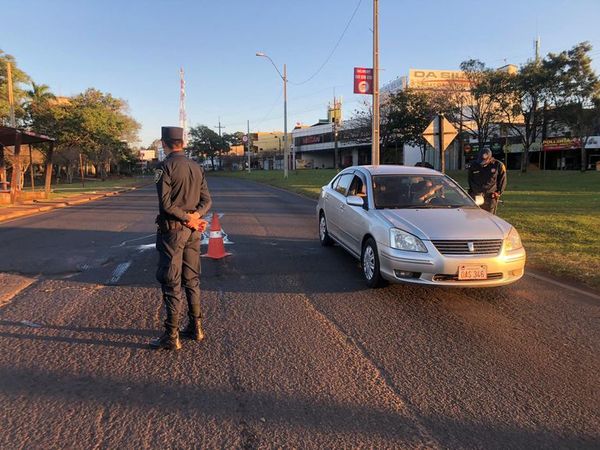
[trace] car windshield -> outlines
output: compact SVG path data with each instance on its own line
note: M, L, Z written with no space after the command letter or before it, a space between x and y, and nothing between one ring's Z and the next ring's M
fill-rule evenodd
M440 175L382 175L373 177L373 189L375 206L379 209L418 208L444 208L477 207L472 199L450 178Z

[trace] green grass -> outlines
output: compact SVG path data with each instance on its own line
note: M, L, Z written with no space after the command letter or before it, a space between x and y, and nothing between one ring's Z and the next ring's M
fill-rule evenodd
M136 186L152 182L152 177L124 177L120 178L111 178L104 180L106 181L96 180L92 181L86 180L83 186L80 181L75 181L71 184L65 183L57 184L53 184L50 198L57 198L75 196L83 193L98 192L98 193L114 191L123 188Z
M499 206L498 215L514 225L519 231L528 252L528 266L571 280L582 282L593 288L600 288L600 172L577 172L538 171L525 174L509 171L507 191L503 197L504 203ZM227 172L219 172L211 176L226 176L257 181L290 190L317 199L321 187L333 178L336 172L332 170L300 170L290 173L288 179L284 180L281 171ZM465 187L468 178L465 172L453 172L448 174Z

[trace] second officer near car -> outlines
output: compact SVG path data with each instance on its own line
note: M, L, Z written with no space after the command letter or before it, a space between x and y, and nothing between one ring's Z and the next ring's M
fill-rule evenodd
M201 234L207 224L202 218L211 207L211 199L203 171L197 163L187 157L183 151L183 129L179 127L162 127L162 142L167 156L155 173L155 180L159 204L159 214L156 220L158 226L156 244L159 255L159 262L156 277L161 284L163 299L166 310L165 331L163 335L150 343L151 347L172 350L181 348L179 326L183 308L184 296L187 302L188 323L186 328L180 332L182 336L198 341L204 338L201 321L199 273L200 273L200 248Z
M484 149L478 161L470 166L468 175L469 193L474 199L478 195L483 195L484 202L481 208L495 215L499 198L503 193L507 185L506 167L502 162L493 158L491 150Z

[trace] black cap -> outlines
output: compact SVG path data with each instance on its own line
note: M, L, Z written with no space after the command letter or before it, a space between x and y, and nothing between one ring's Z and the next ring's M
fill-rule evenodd
M167 126L163 126L161 129L161 139L164 140L183 140L183 128L179 127Z

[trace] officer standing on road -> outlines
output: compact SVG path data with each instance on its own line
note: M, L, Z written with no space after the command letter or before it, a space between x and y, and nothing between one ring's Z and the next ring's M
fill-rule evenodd
M484 149L481 154L480 159L469 168L468 178L469 188L469 194L474 198L478 195L484 196L484 203L481 208L496 215L497 204L506 187L507 182L506 169L505 165L500 161L493 158L492 153L490 149Z
M200 248L201 234L207 224L202 218L209 210L212 203L203 171L197 163L186 157L183 151L183 129L179 127L162 127L161 135L163 147L167 156L155 173L155 179L159 203L159 214L156 220L158 227L156 245L159 255L159 262L156 276L161 285L166 310L165 333L150 343L152 348L174 350L181 348L179 335L200 342L204 337L201 321L199 273L200 273ZM189 322L186 328L180 332L179 328L183 305L183 290L187 301Z

